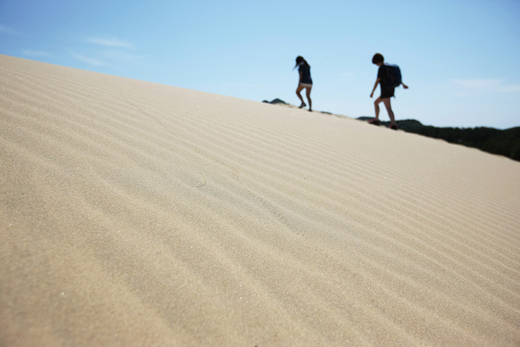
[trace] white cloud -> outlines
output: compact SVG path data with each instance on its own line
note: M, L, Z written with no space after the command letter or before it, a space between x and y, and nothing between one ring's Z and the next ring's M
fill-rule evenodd
M127 48L132 49L133 45L125 41L113 37L97 38L91 37L84 40L87 42L96 44L101 46L115 48Z
M84 38L83 42L91 43L97 46L86 51L86 55L71 53L71 55L85 63L95 66L104 66L119 67L126 64L134 64L142 59L140 56L133 54L134 46L129 42L113 37L106 36L100 37L91 37Z
M107 64L104 62L77 54L71 53L72 56L81 61L90 65L97 66L102 66Z
M36 57L37 56L42 56L51 57L51 55L49 53L41 51L31 50L27 49L23 51L22 54L26 56Z
M0 24L0 33L2 33L14 35L22 35L21 33L10 27L6 26Z
M135 63L139 61L140 59L141 58L131 53L125 52L127 51L113 50L105 50L104 53L104 57L108 59L116 61L122 63Z
M520 84L508 84L505 79L456 79L452 80L452 84L462 90L466 92L489 93L505 93L520 92Z
M501 86L500 91L501 92L507 93L512 92L520 92L520 84L510 84L512 85L507 85Z

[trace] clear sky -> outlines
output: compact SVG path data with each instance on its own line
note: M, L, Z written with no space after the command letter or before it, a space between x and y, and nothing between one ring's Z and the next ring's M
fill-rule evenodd
M411 89L398 89L392 102L397 119L415 118L428 125L469 127L482 126L506 128L520 125L520 0L477 0L317 1L270 1L225 0L221 1L45 0L0 0L0 53L23 58L257 101L279 98L293 104L299 104L295 91L298 80L297 70L292 70L296 56L301 55L309 62L314 83L312 94L314 109L355 117L374 114L372 100L369 96L376 78L377 67L370 62L373 54L380 51L387 61L400 65L404 81ZM380 119L389 119L384 108Z

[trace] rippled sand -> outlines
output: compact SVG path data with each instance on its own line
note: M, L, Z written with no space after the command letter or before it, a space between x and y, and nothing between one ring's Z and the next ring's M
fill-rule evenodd
M403 345L512 346L520 344L520 162L420 136L385 129L354 120L56 66L0 55L0 346L288 346Z

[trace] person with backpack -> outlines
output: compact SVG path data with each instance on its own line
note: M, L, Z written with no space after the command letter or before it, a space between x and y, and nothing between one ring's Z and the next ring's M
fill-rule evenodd
M312 101L310 97L312 86L312 80L310 72L310 66L307 62L301 55L296 58L296 64L294 68L298 67L299 77L299 81L296 93L301 102L300 108L307 106L304 101L300 93L303 89L306 89L306 96L309 103L309 111L312 112Z
M374 104L375 108L375 118L369 121L369 124L380 125L379 116L380 109L379 104L383 102L388 113L391 123L390 128L394 130L398 129L397 125L395 121L395 116L392 110L390 98L394 96L395 88L403 85L404 89L408 89L408 86L403 83L401 73L399 67L396 65L385 64L383 55L377 53L372 57L372 62L379 67L376 81L370 97L372 98L378 84L380 85L381 92L381 96L375 100Z

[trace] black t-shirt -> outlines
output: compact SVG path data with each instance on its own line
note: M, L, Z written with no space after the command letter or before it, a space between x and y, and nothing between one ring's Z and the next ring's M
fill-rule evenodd
M298 69L299 72L303 72L302 77L300 83L308 84L312 84L313 83L311 77L310 70L310 66L303 64L304 65L300 65Z
M379 77L380 81L381 86L385 86L387 78L387 74L386 67L387 66L383 65L379 67L377 77L378 79Z
M394 97L395 90L396 89L392 87L388 87L386 84L387 80L387 72L386 67L387 66L383 65L379 67L378 72L377 79L378 77L380 81L381 95L382 98L390 97Z

